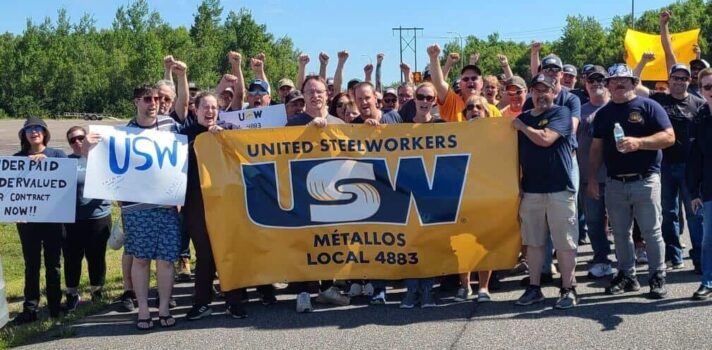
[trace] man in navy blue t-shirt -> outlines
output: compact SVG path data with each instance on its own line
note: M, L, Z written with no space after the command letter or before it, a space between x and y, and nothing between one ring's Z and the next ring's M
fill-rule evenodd
M662 298L666 296L665 280L664 245L661 229L660 167L662 156L661 149L671 146L675 141L674 131L665 110L656 102L648 98L636 96L635 87L639 80L625 64L619 64L609 68L609 76L605 81L611 96L611 102L599 109L593 123L594 138L590 147L588 178L588 194L594 198L599 198L599 188L596 175L603 161L607 168L607 179L605 188L606 206L613 231L619 272L606 290L608 294L619 294L629 291L636 291L641 289L636 277L634 247L631 235L634 217L645 240L650 274L650 298ZM621 126L624 133L623 137L616 140L614 133L617 124Z
M534 108L523 113L513 120L513 127L518 130L519 156L522 175L521 185L523 193L519 211L521 222L523 244L527 246L527 258L530 270L530 285L517 301L517 305L528 305L545 300L540 287L542 267L546 253L546 243L550 232L560 266L562 289L554 308L567 309L577 305L578 299L575 289L575 276L576 254L578 239L578 222L576 218L576 185L572 176L574 147L573 142L574 134L572 118L568 107L554 105L556 79L540 74L533 79L531 91Z

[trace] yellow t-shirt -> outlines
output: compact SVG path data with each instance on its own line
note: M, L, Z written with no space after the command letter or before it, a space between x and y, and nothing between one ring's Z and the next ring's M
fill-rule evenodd
M443 103L438 100L439 112L442 119L448 122L459 121L464 121L464 116L462 112L465 108L465 103L460 96L455 93L452 89L449 89ZM502 117L502 115L495 105L489 104L488 105L491 117Z

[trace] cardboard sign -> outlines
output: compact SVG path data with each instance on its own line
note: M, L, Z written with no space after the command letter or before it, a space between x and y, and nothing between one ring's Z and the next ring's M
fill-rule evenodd
M102 140L88 154L86 178L83 197L92 198L164 205L184 205L188 163L188 144L186 136L169 132L126 127L102 126L91 125L88 131L101 134Z
M38 222L71 223L75 221L76 200L77 160L68 158L47 158L40 161L33 161L26 157L0 157L0 222Z
M282 127L286 125L287 121L286 109L284 104L279 104L265 107L239 110L240 111L224 112L220 112L219 119L221 120L235 125L237 129L252 129L269 128Z

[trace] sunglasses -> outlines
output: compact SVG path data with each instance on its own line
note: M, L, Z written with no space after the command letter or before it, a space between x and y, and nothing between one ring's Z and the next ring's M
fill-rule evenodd
M267 91L259 90L257 91L248 91L248 94L251 96L263 96L268 95L268 93Z
M140 99L145 103L152 103L154 102L159 104L162 98L158 96L144 96Z
M78 141L82 142L85 138L85 136L83 135L77 135L79 136L75 136L68 139L70 145L76 143L74 142Z
M586 81L590 84L598 83L602 83L604 82L604 78L602 77L598 77L596 78L587 78Z
M549 66L551 67L547 67L543 68L543 71L551 73L559 73L562 69L558 67L554 66Z
M476 105L474 104L470 104L466 106L466 109L469 111L473 111L476 107L479 110L484 110L484 106L480 104Z
M434 96L430 95L417 94L416 96L416 100L418 101L422 101L424 100L428 102L432 102L434 100Z
M508 90L507 93L510 96L518 96L522 95L524 91L522 90L516 90L512 91Z
M712 90L712 84L708 84L701 87L706 91L708 91Z
M43 132L43 127L38 125L33 125L35 126L29 126L23 129L25 133L26 134L30 134L34 132L41 133Z
M384 97L383 102L388 103L394 103L398 100L395 98L385 98Z
M173 101L172 98L165 96L161 97L159 97L159 101L162 103L171 103Z
M462 76L461 81L466 83L471 82L469 81L476 82L479 78L479 76L476 76L472 77L463 77Z
M680 82L685 82L689 81L690 78L686 76L685 77L681 76L670 76L670 77L673 81Z

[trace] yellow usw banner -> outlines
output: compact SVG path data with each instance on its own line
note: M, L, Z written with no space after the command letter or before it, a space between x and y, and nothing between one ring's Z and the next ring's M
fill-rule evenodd
M666 81L668 78L667 65L666 67L665 56L661 42L661 36L640 32L634 30L628 29L625 38L624 43L627 56L626 62L631 69L635 68L639 62L644 52L649 51L653 52L657 56L655 60L647 64L641 75L641 79L647 81ZM671 34L672 49L675 54L678 63L689 64L690 61L696 58L693 48L694 44L698 44L698 39L700 28L680 33Z
M217 134L203 133L195 142L208 230L223 290L278 282L341 279L395 279L438 276L460 272L511 268L515 263L520 247L518 219L518 164L515 132L507 119L494 118L463 123L407 124L372 127L361 125L329 126L323 129L312 127L295 127L225 131Z

